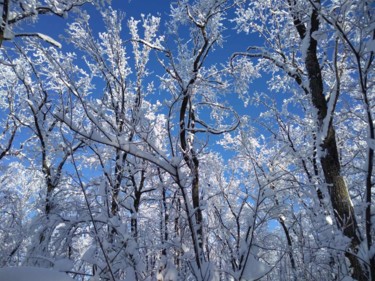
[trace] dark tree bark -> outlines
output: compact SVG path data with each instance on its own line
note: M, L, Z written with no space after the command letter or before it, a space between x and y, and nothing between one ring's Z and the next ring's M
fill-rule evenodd
M335 130L332 123L332 118L326 120L328 109L327 102L323 90L323 78L321 72L321 67L317 55L317 41L313 38L312 33L319 30L319 18L318 11L313 7L310 17L310 29L307 29L299 17L295 9L296 2L292 0L288 0L295 27L300 37L301 41L307 39L309 43L306 53L305 62L305 66L307 71L309 84L309 93L313 105L317 111L317 129L322 138L320 145L317 149L321 149L320 160L325 179L328 186L330 199L333 207L336 221L338 226L342 231L344 235L351 239L349 248L346 252L346 257L349 259L352 270L352 277L357 280L362 281L368 280L368 276L357 256L358 249L361 239L358 235L358 227L355 216L347 185L341 173L341 168L335 134ZM329 122L327 132L324 131L325 122ZM320 4L319 0L315 3Z
M6 30L8 23L9 5L9 0L3 0L1 4L0 4L2 7L2 17L0 27L0 48L2 45L2 43L5 38L4 38Z

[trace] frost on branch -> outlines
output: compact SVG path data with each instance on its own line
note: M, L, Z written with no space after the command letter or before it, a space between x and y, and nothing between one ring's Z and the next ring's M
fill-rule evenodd
M373 176L374 137L373 122L374 93L373 13L368 1L325 2L318 6L316 1L266 1L184 0L171 3L170 12L162 12L158 16L133 14L132 5L145 5L146 0L120 2L123 12L102 6L98 13L74 6L80 14L71 18L64 46L42 34L34 33L35 40L14 40L1 52L0 83L0 112L2 128L0 138L0 266L37 265L67 271L77 280L188 280L205 281L228 280L368 280L374 263ZM20 29L25 18L36 20L43 13L65 17L69 5L83 1L13 1L10 19L23 15L18 21ZM237 94L243 98L247 109L238 104ZM236 41L232 34L243 31L241 40ZM320 97L322 108L317 108L316 97ZM314 74L309 61L318 65ZM43 40L55 46L46 46ZM321 80L319 85L311 82Z

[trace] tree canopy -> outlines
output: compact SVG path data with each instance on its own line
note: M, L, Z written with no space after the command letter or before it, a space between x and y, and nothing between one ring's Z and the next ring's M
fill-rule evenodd
M165 2L166 11L134 14L131 7L147 5L147 1L135 0L127 3L93 0L3 0L1 6L0 46L0 281L11 273L23 278L30 272L37 276L52 274L71 280L150 280L164 281L181 280L217 281L226 280L375 280L374 159L375 140L373 108L375 104L375 2L368 0L184 0ZM64 22L65 30L52 27L56 20Z

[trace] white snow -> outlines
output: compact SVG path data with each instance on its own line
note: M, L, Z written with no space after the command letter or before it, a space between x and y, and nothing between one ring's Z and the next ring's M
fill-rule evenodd
M74 266L73 262L71 260L64 258L60 258L62 259L59 259L54 262L54 266L53 268L58 271L67 271L71 270Z
M329 225L333 225L333 221L331 216L329 215L326 216L326 221Z
M16 34L12 36L15 37L37 37L54 46L58 48L62 48L62 44L49 36L41 33L19 33L21 34ZM10 39L12 39L11 37Z
M64 273L60 272L50 269L45 268L29 267L14 267L0 268L0 281L75 281Z
M170 175L174 176L178 175L177 174L176 168L167 161L165 156L162 158L158 158L153 154L142 150L138 148L136 144L129 142L119 142L116 137L108 134L105 137L100 135L96 132L87 133L83 131L73 123L73 121L67 116L61 113L58 113L54 115L67 125L74 131L84 137L95 141L99 143L105 144L110 146L118 148L130 154L143 159L150 161L169 173ZM106 131L103 130L94 116L93 115L90 119L98 129L102 132ZM162 151L157 151L159 155L163 155ZM151 142L148 144L152 146Z
M266 264L257 260L251 255L250 255L247 263L245 267L241 281L251 281L256 280L260 278L267 273L270 269L270 267Z
M43 40L57 47L58 48L62 48L62 47L61 43L57 41L49 36L41 33L36 33L37 36Z

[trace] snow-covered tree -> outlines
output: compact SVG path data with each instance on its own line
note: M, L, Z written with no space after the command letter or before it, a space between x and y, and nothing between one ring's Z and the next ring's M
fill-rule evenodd
M250 46L246 52L234 54L233 59L244 57L258 60L257 68L272 75L270 86L274 90L293 93L294 102L301 101L303 113L309 118L310 134L309 141L312 145L308 158L301 156L294 143L293 127L283 121L279 121L279 128L286 137L286 141L311 180L316 189L319 202L314 208L320 207L333 214L338 229L349 242L343 249L351 267L349 274L354 278L360 280L368 280L374 271L372 248L373 227L371 223L371 212L373 151L370 144L367 149L367 156L360 159L366 167L366 172L361 175L364 188L359 192L366 194L366 198L357 201L358 187L349 185L351 174L345 175L345 167L354 163L356 153L362 153L363 146L357 150L348 142L343 146L344 140L347 136L341 131L341 135L337 135L337 128L341 126L337 116L343 103L352 103L351 110L357 110L359 98L362 102L362 119L367 126L369 143L373 137L373 131L370 92L374 90L368 80L372 75L373 51L370 46L373 39L373 30L370 26L373 22L372 15L373 9L369 3L353 1L343 3L318 1L254 1L238 8L236 20L239 30L258 34L264 38L265 42L264 46ZM348 153L353 157L345 162L342 155ZM280 115L278 109L274 115L277 121Z
M286 0L282 1L184 0L171 3L169 15L137 15L132 17L99 1L6 1L2 3L3 24L0 31L3 39L13 39L3 44L0 61L0 121L2 125L0 141L0 267L15 266L51 267L67 273L77 280L237 280L370 280L374 278L373 174L374 134L373 128L374 42L373 5L367 1L322 1ZM68 19L67 29L60 38L62 45L41 33L27 34L25 23L47 14L63 17L70 11L78 12ZM85 11L86 3L94 3L98 8ZM33 268L21 267L29 272L42 273ZM101 24L92 25L93 16Z

